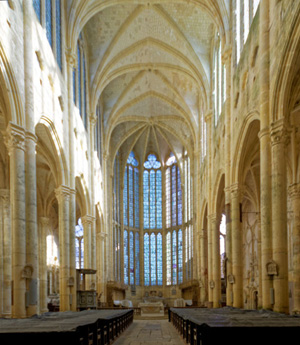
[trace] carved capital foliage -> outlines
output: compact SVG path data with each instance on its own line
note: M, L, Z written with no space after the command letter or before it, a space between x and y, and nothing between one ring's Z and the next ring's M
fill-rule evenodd
M272 146L279 145L277 144L287 145L290 139L290 130L285 123L283 119L272 123L271 128L271 142Z
M291 184L288 188L288 191L290 196L292 200L296 199L300 199L300 184L298 183L293 183L295 184Z
M19 149L25 151L25 130L21 127L12 123L11 122L8 126L7 131L5 135L5 144L7 148L9 155L13 152L14 149Z
M41 217L39 218L41 225L46 226L48 226L50 223L50 219L47 217Z
M238 183L234 183L236 184L231 185L231 197L234 198L239 198L241 193L241 191L240 187Z
M94 127L96 125L97 121L97 116L94 115L96 114L91 113L89 117L89 121L92 126Z
M95 217L88 215L84 215L86 216L81 217L81 219L83 226L87 225L91 224L90 225L94 223L95 221Z
M0 189L0 197L6 206L7 205L9 204L10 196L10 190L8 189Z
M65 54L66 54L66 58L67 64L71 66L71 67L75 67L76 63L76 55L73 53L71 48L67 48Z
M55 194L58 201L58 203L63 203L61 202L69 201L70 195L70 188L66 186L61 185L56 189L55 190Z

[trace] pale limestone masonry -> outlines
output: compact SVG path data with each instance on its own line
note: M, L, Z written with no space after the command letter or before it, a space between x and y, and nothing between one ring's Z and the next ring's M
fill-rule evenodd
M97 290L99 305L111 305L114 300L130 299L135 307L148 295L161 298L170 306L180 297L195 304L215 308L225 305L248 309L263 308L285 313L300 313L300 130L300 1L280 0L199 0L83 1L61 0L61 37L58 41L57 10L52 9L52 47L47 38L46 0L41 0L41 23L30 0L0 1L0 318L24 318L47 311L49 299L59 300L61 311L76 310L76 244L75 227L82 219L84 268L97 269L97 275L86 278L87 288ZM174 229L183 231L183 284L166 285L167 260L166 189L162 189L163 286L144 286L144 272L143 163L149 153L155 153L162 163L162 184L166 184L166 162L171 152L175 155L181 174L183 222ZM135 153L140 168L139 203L139 230L140 238L138 255L140 284L136 286L124 286L124 235L123 174L130 151ZM225 259L220 261L220 224L224 213L226 217ZM59 46L62 59L59 67Z

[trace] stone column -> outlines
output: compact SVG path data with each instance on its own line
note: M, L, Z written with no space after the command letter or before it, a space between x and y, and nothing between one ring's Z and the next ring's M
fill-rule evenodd
M47 302L47 237L49 226L50 219L47 217L40 217L39 246L40 247L39 254L39 271L40 283L39 287L40 307L40 313L44 313L48 311Z
M74 114L73 107L74 109L73 94L73 70L76 61L76 57L71 48L67 48L66 51L67 82L68 98L68 109L67 113L68 115L66 118L68 125L68 129L69 151L68 153L70 170L70 195L69 208L70 248L70 276L75 283L76 277L76 265L75 242L76 211L76 200L75 177L75 167L74 158L75 154L74 143ZM76 296L77 298L76 289L76 284L72 285L74 286L70 286L71 304L71 310L75 312L77 307Z
M10 211L10 205L9 190L3 189L0 192L0 197L2 205L2 238L3 250L2 254L3 260L3 270L2 290L2 302L3 300L2 309L2 317L6 318L10 318L12 314L11 296L12 290L11 284L12 278L12 236L11 232Z
M201 306L204 305L207 300L208 296L207 295L207 288L208 284L207 277L207 252L206 248L207 238L207 231L206 229L202 229L200 233L200 256L201 254L200 263L200 302Z
M216 227L216 214L212 214L208 216L208 278L209 288L208 295L209 307L213 307L214 305L214 292L215 284L214 277L215 279L214 270L214 265L215 261L214 256L214 246L213 248L214 235L213 237Z
M87 215L81 218L83 227L84 229L84 268L91 269L92 267L92 249L91 251L92 246L91 242L92 236L91 238L92 233L92 229L95 219L95 218L89 215ZM90 289L91 287L92 278L90 274L89 276L86 277L86 283L87 289Z
M226 255L225 259L226 261L225 265L226 269L225 273L226 291L226 305L228 306L232 306L233 304L233 288L232 281L228 278L232 277L232 238L231 227L232 223L231 216L231 188L226 186L225 191L225 204L226 226L226 241L225 246L226 250L225 255Z
M220 258L220 234L219 230L220 220L218 220L216 216L216 214L212 220L212 255L212 271L213 269L212 275L212 279L214 283L213 292L213 307L215 308L219 308L220 306L221 294L221 281Z
M292 222L293 226L292 230L293 246L293 272L294 294L294 308L292 312L296 314L300 314L300 184L296 183L289 186L289 191L292 204Z
M232 226L231 230L232 232L231 236L232 240L232 270L234 282L233 283L233 307L239 308L243 308L243 278L242 271L243 267L242 242L242 229L240 219L240 201L239 188L238 184L234 184L231 188L231 212Z
M38 260L38 237L37 214L37 196L36 173L36 156L35 152L37 139L35 135L27 131L26 136L25 166L26 186L26 249L27 264L32 266L33 269L31 278L29 284L29 304L27 308L27 316L31 316L40 313L39 298L39 278L38 274L39 269Z
M60 311L65 311L70 310L70 299L69 292L70 294L69 281L69 260L70 246L69 223L69 207L70 189L67 187L62 185L55 190L55 191L58 202L59 210L59 268L59 272L60 300Z
M271 162L271 155L269 129L269 120L270 116L269 111L269 99L270 79L269 74L270 67L269 56L270 52L269 43L269 1L261 1L259 13L259 47L263 47L263 49L259 49L259 73L260 77L259 81L260 85L260 118L261 122L260 126L261 130L259 134L260 144L260 202L261 224L261 256L262 278L262 307L265 309L271 309L270 290L272 287L272 282L267 273L267 264L272 258L272 243L271 220L271 170L270 166Z
M12 269L13 291L13 311L12 316L16 318L25 318L26 316L25 298L26 288L26 280L21 276L26 262L26 235L25 202L25 159L24 155L25 147L25 133L24 129L14 124L10 123L7 130L6 143L10 158L10 192L11 214L12 251Z
M38 263L37 208L36 166L36 156L35 151L37 139L35 135L34 97L33 68L33 53L32 24L31 20L33 13L32 3L28 1L23 1L24 45L24 63L25 103L26 139L25 164L26 196L26 243L27 255L26 253L27 264L32 267L32 275L29 284L29 304L27 308L27 317L39 313L39 299L38 295L39 291Z
M287 134L287 130L284 124L284 118L272 124L271 130L272 150L272 226L273 234L272 238L273 250L273 259L279 272L273 276L274 296L274 311L279 312L288 313L289 309L288 284L288 258L287 235L287 184L285 150Z
M76 215L76 190L71 188L70 190L69 211L69 227L70 231L69 235L70 241L70 248L69 252L70 256L70 273L69 271L70 278L74 283L74 284L70 284L70 300L71 308L72 312L77 310L77 304L76 297L77 299L76 282L75 284L76 279L76 264L75 241L75 237Z

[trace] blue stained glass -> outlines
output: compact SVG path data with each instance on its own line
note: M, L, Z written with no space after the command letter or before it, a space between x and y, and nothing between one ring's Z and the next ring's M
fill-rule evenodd
M179 230L178 233L178 282L179 284L183 282L183 249L182 234L182 230Z
M177 225L176 219L177 213L177 193L176 189L177 185L176 180L176 165L173 165L172 170L172 225L175 226Z
M132 166L129 165L128 167L129 171L129 178L128 182L129 184L128 188L129 196L129 226L132 227L133 227L133 210L134 206L133 201L133 170Z
M56 0L55 4L56 14L56 58L59 66L62 71L62 56L61 37L61 2L60 0Z
M133 150L131 153L130 151L130 153L127 160L127 164L131 164L135 167L139 166L138 165L138 162L135 157Z
M76 71L77 70L73 69L73 101L75 105L76 103Z
M166 163L167 166L171 166L172 164L176 163L176 158L173 153L171 153L169 158L168 159Z
M166 238L166 248L167 266L167 282L166 280L167 285L171 285L172 282L171 277L172 276L171 271L171 234L172 233L168 232Z
M156 211L155 188L155 172L156 171L152 170L150 172L150 229L154 229L156 225Z
M162 235L163 234L159 233L157 235L157 285L163 285L163 264L162 257L163 259L162 244Z
M182 196L181 183L180 170L178 166L177 169L177 185L178 203L178 225L182 225Z
M47 0L45 1L46 11L46 35L50 45L51 45L52 48L52 0Z
M128 284L128 234L126 230L124 232L124 282L127 286Z
M135 228L139 228L139 171L136 167L134 170L134 184L135 202Z
M160 170L157 170L156 175L156 228L158 229L162 229L162 174Z
M173 285L176 285L177 283L177 236L176 232L174 229L172 236L172 279L173 277L172 281Z
M157 157L153 154L149 154L147 158L148 160L144 163L144 167L147 169L151 169L152 168L157 169L161 167L161 164L158 160L157 162Z
M84 233L84 227L83 229L81 218L78 219L78 223L75 227L75 238L76 236L75 245L76 264L76 268L83 268L84 266L84 241L83 237Z
M139 273L140 267L139 260L140 262L139 253L139 234L137 231L135 234L135 281L136 285L139 285L140 283L140 278L139 280L140 275Z
M131 230L129 240L129 244L130 266L130 284L133 285L134 285L134 236L132 231Z
M36 14L38 18L39 22L41 22L41 0L33 0L33 6Z
M79 112L81 116L82 97L81 94L81 54L79 46L79 44L77 44L77 69L78 87L78 102Z
M149 257L149 235L146 233L144 236L144 284L145 286L149 286L150 284L150 274Z
M166 173L166 226L168 229L171 225L171 201L170 192L171 188L170 181L170 168L167 168Z
M127 179L127 167L125 167L124 180L123 200L123 217L124 225L128 225L128 202Z
M145 229L149 229L149 172L145 170L143 174L143 196L144 214L144 227Z
M151 271L151 285L156 285L156 237L154 233L152 233L150 237L150 253Z
M87 98L86 81L86 65L85 56L83 53L83 117L82 115L83 121L85 128L87 128Z

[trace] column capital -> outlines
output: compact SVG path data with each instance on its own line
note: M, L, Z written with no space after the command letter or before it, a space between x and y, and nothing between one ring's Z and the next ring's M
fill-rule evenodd
M33 133L29 131L26 131L25 136L27 143L29 140L32 141L36 146L37 140L38 142L38 137Z
M232 47L228 45L227 44L224 48L224 51L222 55L222 62L225 64L230 62L230 59L232 55Z
M291 184L288 188L288 191L290 196L292 200L299 199L300 199L300 183L293 183L295 184Z
M66 48L65 50L66 60L67 64L71 67L75 67L76 63L76 56L72 50L72 48Z
M89 121L92 126L94 127L96 125L97 121L97 116L93 113L91 113L89 117Z
M207 110L209 111L204 115L205 122L208 123L212 120L213 114L213 113L212 109Z
M42 216L44 217L39 217L39 219L40 223L44 226L46 226L50 224L50 218L48 217L46 217Z
M235 183L231 185L230 188L232 198L239 198L241 193L241 188L239 184L237 183Z
M55 189L55 194L58 201L58 203L60 203L67 200L68 202L70 195L70 188L66 186L62 185Z
M86 224L93 224L95 222L96 218L92 216L88 215L86 215L82 217L81 216L81 220L83 225Z
M290 128L288 128L287 123L286 125L285 119L279 119L271 124L271 142L272 146L280 144L282 144L286 145L288 142L290 134Z
M207 216L207 217L211 222L215 221L215 223L217 219L217 215L218 214L214 213Z
M268 127L267 127L263 128L263 129L259 131L258 136L260 140L264 137L268 135L270 135L270 128Z
M10 197L10 190L8 189L0 189L0 198L7 202L9 201Z
M8 150L9 155L10 155L13 149L19 149L25 151L25 129L13 123L9 123L5 135L4 133L5 140L5 144Z

